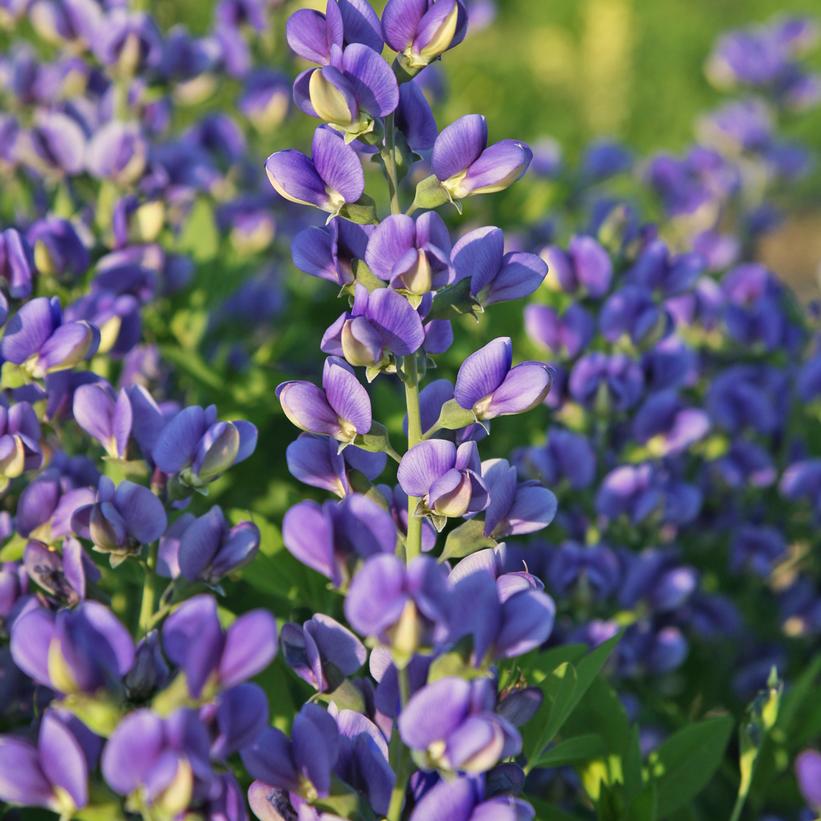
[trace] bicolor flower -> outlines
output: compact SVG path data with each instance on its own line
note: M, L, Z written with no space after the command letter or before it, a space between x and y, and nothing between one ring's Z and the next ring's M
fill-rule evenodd
M651 452L662 456L681 452L696 442L704 438L711 428L708 414L701 409L686 407L680 399L675 390L666 390L651 395L636 411L632 424L632 432L637 441L647 445Z
M40 467L43 460L42 453L42 433L35 411L28 402L19 402L9 407L0 405L0 487L7 485L10 480L18 477L26 470Z
M489 499L487 489L480 475L481 468L476 442L465 442L458 447L452 442L440 439L431 439L417 444L404 455L398 468L398 481L406 494L421 499L415 515L430 515L439 530L443 527L447 517L458 518L480 512L487 507Z
M293 89L295 103L304 113L324 121L336 130L344 133L347 143L373 131L376 119L384 118L395 111L399 102L399 88L394 73L378 52L363 44L353 43L342 49L331 47L330 64L317 68L310 68L296 78Z
M75 487L56 471L48 470L25 487L18 500L15 518L15 528L20 535L40 540L47 543L73 532L71 523L74 512L80 508L92 504L97 496L91 487Z
M390 647L397 664L409 661L413 654L433 646L436 630L446 629L449 611L447 570L433 559L423 556L415 558L408 566L393 554L370 557L354 576L345 603L345 613L349 623L362 635L376 638L383 644Z
M300 561L328 578L338 587L350 578L352 562L359 558L365 558L382 553L393 553L396 546L397 532L392 517L385 508L363 495L352 493L339 502L327 502L322 505L310 500L305 500L292 507L285 515L282 529L284 546Z
M517 468L504 459L492 459L482 462L482 476L490 495L490 501L484 513L485 525L484 529L485 535L500 540L509 536L530 534L547 527L556 515L558 501L552 492L535 481L518 482Z
M218 421L216 407L212 405L205 409L198 406L191 406L182 410L165 425L157 436L152 451L153 460L157 468L166 474L177 476L186 487L200 488L215 480L231 467L247 459L255 450L257 439L257 429L252 423L242 420L224 422Z
M34 119L34 124L19 136L17 150L23 162L46 177L57 178L79 174L84 170L86 138L80 126L74 118L59 111L49 111L39 110Z
M472 196L493 193L505 190L525 174L532 159L532 153L527 145L519 141L507 139L488 147L488 128L484 116L475 114L464 116L448 126L439 134L434 145L431 161L434 174L452 199L459 200ZM437 5L444 0L438 0Z
M413 695L399 716L398 725L402 740L412 749L426 755L426 769L436 768L448 772L459 771L473 773L486 772L503 758L517 754L521 748L521 736L512 724L496 712L496 684L488 678L480 678L469 681L447 676L428 685Z
M107 742L102 754L101 769L106 782L113 791L122 796L132 796L157 813L172 817L184 812L192 799L195 777L210 777L209 746L208 735L195 710L181 709L164 719L147 709L140 709L129 714L119 724Z
M215 506L203 516L197 518L184 513L160 541L158 557L158 573L174 578L181 577L189 581L201 580L214 586L225 576L250 562L259 550L260 534L258 527L252 521L244 521L232 527L219 506Z
M526 412L541 404L549 392L553 378L547 365L539 362L524 362L512 368L512 343L510 337L500 337L470 355L459 368L454 389L454 397L460 406L474 412L477 420L488 420L499 416L512 415Z
M434 211L427 211L415 220L407 215L392 215L383 220L373 233L368 243L365 259L372 272L381 279L390 283L391 287L414 296L419 296L442 287L452 281L453 273L450 264L451 241L448 231L441 217Z
M11 651L16 665L37 683L63 694L83 693L94 694L101 690L117 690L134 661L134 644L127 630L108 608L98 602L86 601L71 610L61 610L55 613L35 605L23 612L13 624L11 634Z
M648 345L668 334L672 329L672 321L670 315L653 298L651 292L640 286L625 285L612 293L603 305L599 319L599 326L602 336L611 343L617 343L625 336L635 345Z
M289 149L277 152L268 157L265 166L269 181L278 194L289 201L318 208L336 216L345 205L357 202L364 192L364 175L358 155L350 145L346 145L341 136L329 129L320 127L315 130L312 145L312 154L310 158L295 149Z
M532 821L535 817L535 813L531 805L520 799L506 795L498 795L485 799L479 782L475 778L462 777L452 780L441 780L425 793L415 807L409 821L481 821L492 818L508 821Z
M98 129L88 144L86 152L86 166L90 174L100 179L113 181L121 186L131 185L138 181L145 170L148 159L148 143L138 123L126 123L113 120Z
M526 297L538 289L548 272L548 266L541 258L534 254L519 252L504 253L504 233L500 228L490 226L473 230L461 237L454 246L451 256L456 281L470 279L470 295L484 306Z
M28 302L8 321L0 348L0 352L5 360L20 366L33 377L40 379L51 373L72 368L95 354L100 341L100 333L96 327L84 321L64 322L59 300L54 298L39 297Z
M289 623L282 627L280 638L285 661L292 670L318 692L329 692L334 690L346 679L358 671L366 661L367 653L365 646L351 631L329 616L318 613L301 625Z
M196 699L243 682L265 669L277 653L277 631L275 618L262 609L250 611L237 618L227 630L223 630L218 619L216 602L212 596L202 594L189 599L169 616L163 625L162 636L166 656L183 672L190 695Z
M0 799L11 804L45 808L68 818L89 804L89 777L95 769L100 750L100 740L76 718L54 709L48 709L41 720L36 745L30 741L10 735L0 736Z
M451 438L457 445L468 440L480 441L488 436L489 422L482 423L474 422L456 430L438 429L437 424L444 406L454 398L454 386L448 379L440 379L429 382L420 392L420 414L422 431L428 436L436 435L436 438ZM407 428L407 419L404 426Z
M531 304L524 307L525 329L529 338L535 343L555 354L562 354L572 359L586 349L596 332L596 321L589 311L577 303L573 303L561 315L553 308L539 304Z
M284 382L277 386L276 393L285 414L294 425L307 432L327 435L343 443L352 443L357 436L367 433L372 427L372 412L370 398L367 392L357 379L351 367L340 357L328 357L323 368L322 387L318 387L309 382L299 381Z
M356 284L353 304L350 311L344 313L324 333L320 347L323 352L345 358L350 365L381 369L390 366L391 356L402 357L415 353L425 341L425 334L420 316L407 299L391 288L379 288L371 292L361 284Z
M100 576L100 571L87 555L78 540L71 538L63 540L60 552L37 540L32 540L27 543L23 558L23 564L29 576L41 588L69 606L74 605L85 598L88 582L96 582Z
M98 382L79 386L74 393L73 406L73 415L80 427L102 444L109 456L115 459L125 459L132 426L132 408L127 392L122 388L116 395L110 385L104 382Z
M320 435L303 433L286 448L286 460L288 469L292 476L305 484L332 492L341 498L353 492L351 481L351 471L356 471L372 482L383 472L387 461L387 455L383 453L370 453L354 446L346 447L341 455L335 440Z
M312 226L301 231L294 237L291 247L293 262L296 267L307 274L327 280L341 287L352 284L355 278L353 267L355 261L364 259L368 242L373 230L373 226L364 226L339 217L332 219L325 227Z
M74 281L85 274L90 266L90 257L88 249L74 226L70 221L56 217L47 217L34 223L27 233L27 239L33 250L33 257L39 271L43 274L56 277L60 281Z
M461 43L467 32L468 16L462 0L388 0L382 15L382 29L386 43L398 54L399 63L406 73L412 76L438 58L448 50Z
M158 68L162 59L162 37L153 19L146 13L132 13L121 7L111 11L106 17L105 24L100 27L91 45L99 60L118 74L131 77L146 69Z
M118 562L130 555L138 553L142 547L157 540L165 530L167 522L165 511L161 501L147 488L126 480L115 486L112 480L107 477L101 477L95 502L77 509L72 513L71 526L77 534L91 541L97 551L111 554L114 561Z
M264 784L297 793L309 801L329 794L333 770L339 754L339 730L333 717L318 705L309 703L303 706L293 721L290 738L281 731L272 727L265 729L253 744L241 751L243 763L250 775Z

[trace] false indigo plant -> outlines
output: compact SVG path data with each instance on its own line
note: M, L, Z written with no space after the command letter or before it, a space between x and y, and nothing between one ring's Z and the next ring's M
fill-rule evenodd
M821 813L817 693L821 623L817 550L821 503L821 360L817 320L755 256L756 241L786 212L789 186L810 164L809 152L779 136L780 119L819 102L821 83L802 61L816 34L812 20L786 17L721 38L706 66L713 84L751 94L699 119L696 144L682 156L657 154L641 162L617 142L594 142L573 170L548 140L533 146L491 132L480 112L438 128L433 109L438 63L495 15L491 0L387 0L380 17L366 0L336 0L286 16L279 2L219 0L207 35L163 29L135 3L0 0L0 27L15 35L0 61L0 365L0 806L39 808L65 818L240 819L399 819L668 818L695 802L704 817L791 817ZM458 215L494 213L490 194L545 181L565 192L553 224L515 233L475 222L458 236ZM300 432L277 460L312 494L300 501L255 455L279 409ZM283 145L290 102L315 123L309 154ZM280 31L303 68L294 81L271 67L271 33ZM288 245L295 268L322 283L286 288L276 260ZM232 115L206 108L217 83L237 97ZM317 299L335 291L342 304L316 329ZM520 325L509 328L498 304L527 300ZM314 356L279 325L312 327ZM297 316L282 323L287 299Z

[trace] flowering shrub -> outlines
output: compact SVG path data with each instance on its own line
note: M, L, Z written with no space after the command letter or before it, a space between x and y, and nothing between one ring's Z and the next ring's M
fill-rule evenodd
M816 34L811 20L786 18L723 37L706 64L715 85L749 94L701 118L691 150L639 159L614 142L590 145L577 168L562 162L553 144L529 145L494 132L477 112L439 128L428 98L436 63L494 14L492 2L388 0L380 17L366 0L328 0L323 12L255 0L219 0L210 33L199 38L116 1L0 0L8 50L0 60L0 323L0 807L41 808L66 819L258 819L612 819L813 817L821 811L819 524L821 520L821 350L817 319L756 256L757 241L789 210L792 184L811 164L810 152L779 135L779 119L821 102L821 82L802 62ZM475 221L528 172L556 195L551 220L513 233ZM290 100L315 126L309 148L291 148ZM303 71L270 69L282 33ZM300 431L285 449L269 447L289 422ZM286 278L286 255L302 274Z

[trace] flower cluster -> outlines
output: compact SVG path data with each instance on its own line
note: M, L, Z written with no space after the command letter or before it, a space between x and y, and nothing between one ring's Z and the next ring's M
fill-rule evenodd
M656 154L639 161L615 141L594 142L575 170L545 140L534 147L491 131L480 113L440 125L434 113L437 64L495 16L493 0L387 0L379 15L367 0L332 0L295 10L276 0L218 0L206 35L170 28L121 0L0 0L0 38L15 36L0 60L0 706L0 804L44 809L65 818L243 819L400 820L675 817L707 787L704 813L739 818L746 799L769 818L820 811L817 693L821 592L816 550L821 519L821 341L816 318L756 256L756 240L786 213L790 184L810 166L810 152L780 136L780 119L821 102L820 83L802 61L816 33L811 20L786 18L721 38L706 66L711 82L746 94L698 120L695 144L682 155ZM566 194L547 223L513 234L483 217L529 171ZM314 122L309 152L288 147L291 109ZM283 429L291 442L266 465L257 450ZM724 754L734 720L737 716L740 784ZM280 28L291 52L271 69ZM287 251L299 274L289 279L280 264Z

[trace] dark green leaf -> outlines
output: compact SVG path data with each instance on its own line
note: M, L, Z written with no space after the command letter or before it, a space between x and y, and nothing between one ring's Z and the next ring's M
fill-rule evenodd
M604 754L606 750L603 740L599 735L591 733L566 739L541 754L533 766L540 767L556 767L576 764Z

